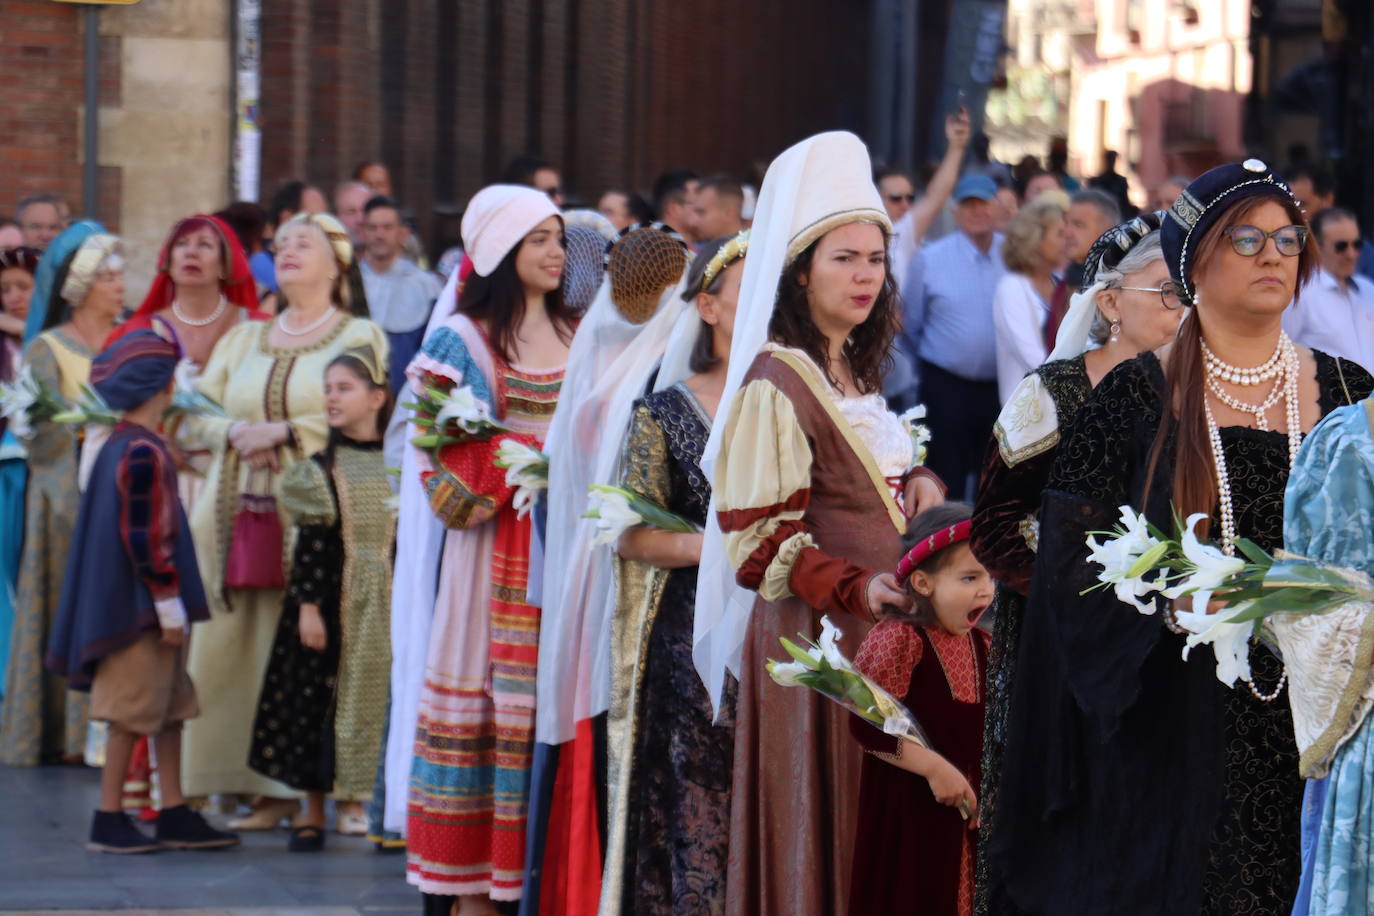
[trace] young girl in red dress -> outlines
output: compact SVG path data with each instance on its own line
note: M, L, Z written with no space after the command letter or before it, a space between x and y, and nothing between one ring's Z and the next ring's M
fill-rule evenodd
M930 740L933 751L887 735L855 716L851 729L866 751L862 772L859 818L850 896L850 914L917 912L934 916L968 916L972 911L977 830L977 800L974 786L978 784L982 746L988 635L975 624L994 598L993 580L969 549L970 508L962 503L947 503L916 515L908 532L916 541L896 571L913 602L913 611L886 616L865 636L854 665L908 707Z

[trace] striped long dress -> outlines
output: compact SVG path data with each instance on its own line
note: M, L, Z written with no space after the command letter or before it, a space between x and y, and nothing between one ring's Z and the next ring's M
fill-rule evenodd
M425 675L420 697L408 803L407 837L409 882L428 895L486 895L495 900L518 900L521 893L534 721L534 696L540 611L526 602L530 538L530 520L518 518L507 496L492 519L474 528L448 532L441 562L438 595L431 627ZM474 355L473 325L462 315L430 336L408 372L413 381L426 373L469 385L512 430L532 435L542 443L560 392L564 369L534 371L500 363L489 352ZM488 385L483 365L492 365L496 391Z

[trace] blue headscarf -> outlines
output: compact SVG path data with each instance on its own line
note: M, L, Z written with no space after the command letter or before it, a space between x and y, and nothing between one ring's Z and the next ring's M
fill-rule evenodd
M24 338L25 346L42 332L57 273L63 262L91 235L106 232L105 226L95 220L84 219L74 223L52 241L40 258L34 278L34 288L25 325Z

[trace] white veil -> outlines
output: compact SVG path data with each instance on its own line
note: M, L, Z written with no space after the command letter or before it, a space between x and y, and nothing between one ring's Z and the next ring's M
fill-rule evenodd
M862 141L850 132L837 131L815 135L787 149L769 166L757 203L735 319L727 379L701 464L705 473L713 479L725 427L744 376L766 342L781 275L791 258L834 227L861 220L880 224L888 234L892 227L871 179L871 160ZM755 593L739 586L725 554L713 497L705 533L697 589L693 642L693 660L718 713L726 669L740 676L740 660Z
M634 401L642 397L682 310L681 279L661 293L654 316L639 326L628 321L612 302L608 275L580 327L570 350L567 374L544 449L550 458L547 533L537 680L536 741L549 745L573 740L576 722L607 710L609 699L609 657L611 614L614 606L614 573L609 545L591 547L595 525L581 516L587 507L588 485L601 482L617 483L619 460Z
M391 617L392 665L391 670L391 709L384 753L385 799L383 828L404 834L407 820L407 799L419 698L427 657L431 619L436 598L439 562L444 539L444 527L430 510L419 477L415 448L407 448L413 409L397 405L386 431L384 446L387 467L401 467L399 517L406 520L397 526L396 556L393 578ZM460 269L455 265L434 307L425 332L426 337L451 316L456 307ZM400 400L410 401L408 384Z

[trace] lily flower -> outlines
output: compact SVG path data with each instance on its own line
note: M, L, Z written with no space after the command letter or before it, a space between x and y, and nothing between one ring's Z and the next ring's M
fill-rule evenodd
M596 534L592 542L593 547L615 542L628 529L644 523L644 519L631 507L629 500L625 493L616 488L606 487L594 487L589 490L588 509L584 516L595 520Z
M1231 623L1231 619L1248 608L1252 602L1244 602L1233 607L1226 608L1215 614L1182 611L1176 612L1176 623L1189 633L1181 655L1186 661L1191 650L1198 645L1211 645L1216 658L1216 676L1221 683L1231 686L1238 680L1248 680L1251 675L1249 660L1249 640L1254 630L1254 622Z
M489 405L477 398L469 385L465 385L451 391L435 416L435 426L442 429L445 424L452 421L465 431L471 434L479 432L487 426L492 425L492 419Z
M928 451L927 445L932 437L929 426L916 422L925 418L927 413L925 406L919 404L905 411L899 418L905 427L912 440L913 450L912 468L923 466L927 457Z
M1135 606L1142 614L1154 614L1154 604L1140 600L1158 590L1155 583L1146 581L1144 577L1155 569L1155 565L1167 553L1170 541L1161 541L1150 534L1148 524L1143 514L1136 513L1128 506L1120 506L1120 524L1115 535L1100 543L1094 535L1090 535L1086 542L1090 551L1089 560L1104 567L1098 575L1099 581L1113 586L1116 596L1124 603Z
M769 659L766 663L766 667L771 678L778 684L785 687L797 687L808 686L804 677L812 671L799 662L780 662Z
M839 646L839 639L843 636L843 632L834 626L827 615L822 618L822 631L817 641L820 654L832 667L838 670L854 671L851 661L843 654Z
M1231 578L1245 570L1245 561L1238 557L1229 557L1216 547L1201 543L1196 536L1195 527L1197 522L1206 518L1204 513L1196 513L1188 517L1180 543L1191 573L1188 577L1162 592L1170 599L1192 594L1193 613L1204 614L1213 594Z

